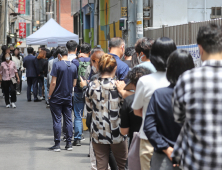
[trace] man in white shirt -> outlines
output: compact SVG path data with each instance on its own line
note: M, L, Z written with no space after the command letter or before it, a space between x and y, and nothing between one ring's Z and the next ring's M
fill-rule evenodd
M133 110L134 110L134 114L143 118L142 124L139 132L141 140L140 141L140 156L141 170L149 170L150 168L150 163L153 152L153 148L143 131L144 122L148 105L153 93L156 89L169 86L169 83L166 77L166 63L169 56L175 49L176 51L176 46L174 42L171 39L164 37L157 39L152 46L150 59L152 63L155 67L157 71L158 72L145 76L141 77L138 82L136 87L135 96L132 106Z
M77 47L78 45L76 41L71 40L67 42L66 45L66 46L68 50L68 60L71 61L72 61L72 60L77 58L76 54L77 50Z

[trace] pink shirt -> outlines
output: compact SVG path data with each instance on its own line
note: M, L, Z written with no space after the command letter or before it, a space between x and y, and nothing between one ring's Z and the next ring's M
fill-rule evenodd
M15 63L12 61L8 62L10 63L4 62L1 63L0 71L0 75L2 75L2 78L4 81L11 80L11 78L15 77L15 73L17 73L17 69Z

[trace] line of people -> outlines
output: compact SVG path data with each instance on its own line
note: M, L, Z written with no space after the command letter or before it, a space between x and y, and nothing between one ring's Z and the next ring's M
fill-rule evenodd
M44 84L50 83L49 91L45 88L45 97L48 92L48 104L52 114L54 138L55 144L48 149L55 151L61 151L61 133L64 133L66 142L65 149L69 151L73 150L73 146L81 146L81 139L83 131L82 119L83 113L87 115L86 123L90 131L90 149L91 169L101 170L116 169L123 170L127 169L132 170L175 170L179 169L188 170L212 170L221 169L222 165L220 159L222 155L221 146L221 104L222 98L220 94L222 77L220 73L222 68L222 27L215 24L200 27L197 37L197 42L203 64L201 68L195 68L192 56L185 50L178 50L173 40L164 36L154 40L145 37L138 40L134 47L125 48L125 43L123 39L115 37L109 40L109 53L105 53L102 49L97 47L91 50L91 46L86 43L81 44L78 52L78 44L74 41L68 41L65 48L60 46L53 52L55 58L47 62L47 67L43 59L47 53L39 53L38 57L32 56L33 50L30 46L28 50L29 55L23 59L23 65L26 69L28 87L27 94L28 101L31 100L31 87L33 84L34 101L38 101L36 83L38 77L42 75ZM19 78L15 63L7 70L11 57L6 53L5 60L1 65L0 76L4 83L15 77ZM74 122L72 118L72 111L74 111ZM75 141L72 143L73 132ZM5 72L10 73L6 76Z

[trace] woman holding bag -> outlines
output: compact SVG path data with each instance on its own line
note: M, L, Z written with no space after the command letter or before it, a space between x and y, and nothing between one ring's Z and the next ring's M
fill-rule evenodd
M12 106L14 108L16 108L15 101L16 103L16 83L21 83L20 82L20 81L17 70L16 65L12 60L11 54L7 53L2 57L2 61L0 69L0 81L2 81L2 87L4 91L5 97L6 108L10 108ZM11 96L11 106L10 105L9 96L9 92ZM16 82L16 78L14 77L17 77L17 82Z

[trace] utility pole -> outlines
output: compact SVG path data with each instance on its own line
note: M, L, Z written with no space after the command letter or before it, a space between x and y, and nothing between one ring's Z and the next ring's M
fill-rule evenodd
M5 23L4 28L4 44L7 45L7 23L8 9L8 0L5 0L5 20L4 25Z
M33 34L34 22L34 9L35 11L34 4L34 0L32 0L32 32Z
M80 0L80 36L81 40L80 45L83 41L83 37L82 26L82 0Z
M143 37L143 0L137 0L137 16L136 31L136 38L137 40Z

